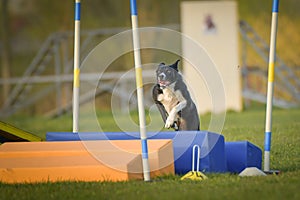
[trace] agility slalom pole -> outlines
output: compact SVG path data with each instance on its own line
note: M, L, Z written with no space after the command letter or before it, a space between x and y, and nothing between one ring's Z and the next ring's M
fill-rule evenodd
M279 0L273 0L272 19L271 29L270 44L269 56L268 77L267 95L266 112L265 130L264 159L264 171L270 171L270 155L271 146L272 124L272 106L273 102L274 80L274 70L276 54L276 42L277 30L278 12Z
M134 51L134 59L135 67L136 83L137 91L138 105L139 121L142 150L142 159L143 167L144 181L150 181L150 170L148 158L148 148L147 143L146 124L145 116L144 103L143 86L142 73L142 69L140 51L140 42L138 28L138 22L137 7L136 0L130 0L131 15L132 27L133 45Z
M79 129L79 99L80 79L80 30L80 16L81 4L80 0L75 0L75 19L74 38L74 60L73 89L73 133L78 133Z

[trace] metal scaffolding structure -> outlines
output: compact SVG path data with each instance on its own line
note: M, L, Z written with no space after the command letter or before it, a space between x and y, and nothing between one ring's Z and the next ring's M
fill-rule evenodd
M55 104L51 110L44 113L49 116L58 116L63 113L72 111L72 105L73 57L72 53L74 32L69 32L60 32L54 33L48 37L24 73L22 77L13 77L8 80L0 79L0 85L7 83L12 84L13 88L10 94L0 108L0 116L3 117L12 115L17 112L33 105L50 94L55 94ZM255 51L265 62L267 67L269 46L256 32L251 26L244 21L240 21L239 26L243 44L241 51L242 56L243 96L245 100L257 101L262 103L266 103L266 92L264 87L267 80L267 73L265 67L251 67L247 65L247 50L246 45L251 46ZM273 102L274 106L285 108L299 106L300 102L300 81L295 68L287 66L281 58L277 55L276 60L275 72L276 80L275 94ZM104 39L113 35L129 29L127 28L106 28L102 29L87 31L81 31L81 58L84 58L90 51L95 43L100 42ZM98 96L106 92L111 93L115 83L124 72L110 72L102 75L101 82L96 92L92 90L80 95L80 103L86 102L98 95ZM98 81L99 74L95 73L84 73L80 75L80 79L84 81ZM125 91L120 90L118 94L122 103L122 98L128 98L129 94ZM180 26L176 24L159 26L175 30L179 30ZM153 78L153 73L145 71L145 80ZM145 100L147 104L151 102L150 98ZM135 83L125 83L129 85Z

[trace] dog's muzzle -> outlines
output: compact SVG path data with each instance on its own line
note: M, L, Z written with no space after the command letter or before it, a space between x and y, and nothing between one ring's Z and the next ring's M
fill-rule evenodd
M166 74L164 73L160 73L158 76L159 80L164 80L166 78Z
M160 87L166 87L171 83L169 81L159 80L158 81L158 85L159 83Z
M165 73L162 73L158 74L157 78L158 84L162 87L166 87L168 83L169 82L165 80L166 76L166 74Z

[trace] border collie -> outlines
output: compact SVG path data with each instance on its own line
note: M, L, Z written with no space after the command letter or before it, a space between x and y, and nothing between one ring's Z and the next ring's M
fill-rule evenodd
M153 88L152 95L153 99L159 110L163 120L165 124L164 127L167 128L172 128L176 130L200 130L200 122L196 106L191 98L190 94L185 83L183 82L182 77L178 70L178 62L181 60L177 60L174 64L168 65L164 63L160 63L156 71L157 84Z

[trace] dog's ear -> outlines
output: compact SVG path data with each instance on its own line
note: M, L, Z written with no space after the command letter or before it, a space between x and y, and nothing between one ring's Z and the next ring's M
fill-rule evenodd
M165 66L165 62L164 64L163 62L159 64L158 67L160 67Z
M180 60L178 60L173 64L169 66L174 69L178 72L178 64Z

